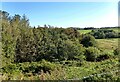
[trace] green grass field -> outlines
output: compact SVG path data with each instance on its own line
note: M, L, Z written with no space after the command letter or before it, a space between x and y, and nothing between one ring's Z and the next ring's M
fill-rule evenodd
M113 39L96 39L97 43L98 43L98 47L104 49L109 50L113 50L117 48L118 46L118 42L120 39L120 38L115 38Z
M91 32L91 30L79 30L77 31L81 34L85 34Z
M116 32L120 32L120 27L119 29L117 28L112 28L109 30L114 30Z

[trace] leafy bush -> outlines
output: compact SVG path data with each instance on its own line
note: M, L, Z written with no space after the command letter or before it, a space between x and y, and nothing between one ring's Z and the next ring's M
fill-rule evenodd
M58 50L58 54L54 55L56 56L54 57L60 61L69 60L82 60L80 61L84 60L84 55L83 55L85 50L83 46L81 44L68 40L67 41L63 41L58 47L59 47Z
M98 56L100 52L96 47L88 47L86 50L85 54L87 62L88 61L96 61L96 59Z
M75 61L71 60L67 60L69 61L61 61L61 65L62 64L65 66L74 66L79 67L83 64L82 63L81 61L77 61L73 60Z
M8 73L6 74L11 75L13 74L13 75L21 73L21 69L20 71L19 68L16 64L9 64L1 68L2 70L3 75L4 73Z
M91 34L93 36L97 39L112 38L118 38L120 36L117 34L120 34L116 32L113 30L103 29L99 29L97 30L93 30L88 34Z
M92 46L97 46L97 42L96 42L94 37L90 35L84 35L80 43L84 45L83 46L87 47Z
M112 72L109 73L97 74L95 74L90 76L82 79L83 81L88 82L96 82L100 81L101 82L103 81L104 82L104 81L109 82L119 82L120 80L119 74L118 76L116 72L114 73L115 72L110 73Z
M120 48L116 48L114 51L115 56L116 55L120 55Z
M99 61L100 61L113 57L114 55L112 52L104 51L102 52L101 52L99 56L98 56L96 60Z
M50 72L50 69L52 71L56 69L60 68L60 65L57 64L57 65L53 63L48 62L48 61L43 60L39 62L30 62L32 63L28 62L21 63L15 64L10 64L3 67L2 69L4 73L11 73L11 74L15 72L29 73L31 73L35 74L41 72L42 69L44 72Z

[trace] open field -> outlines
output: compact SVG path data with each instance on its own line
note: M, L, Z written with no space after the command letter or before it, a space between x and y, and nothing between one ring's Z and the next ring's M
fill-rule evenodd
M115 38L113 39L96 39L97 43L98 43L98 47L103 48L101 49L113 50L117 48L118 46L118 42L120 39L120 38Z
M116 32L120 32L120 27L119 29L117 28L110 28L110 30L114 30Z
M91 30L79 30L77 31L81 34L85 34L91 32Z

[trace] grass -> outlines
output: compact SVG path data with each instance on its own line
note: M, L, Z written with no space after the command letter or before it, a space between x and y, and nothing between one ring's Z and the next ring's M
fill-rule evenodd
M81 34L85 34L91 32L91 30L79 30L77 31Z
M108 39L96 39L97 43L98 43L98 47L102 49L104 49L110 51L116 49L118 47L118 43L120 40L119 38L115 38L111 39L112 38ZM82 33L80 34L85 34L91 32L91 30L78 30L78 32ZM120 32L120 27L119 29L117 28L110 28L107 30L114 30L116 32Z
M113 50L117 48L118 46L118 40L120 40L120 38L115 38L113 39L96 39L97 43L98 43L98 47L102 49L111 50Z
M120 27L119 29L117 28L110 28L110 30L114 30L116 32L120 32Z

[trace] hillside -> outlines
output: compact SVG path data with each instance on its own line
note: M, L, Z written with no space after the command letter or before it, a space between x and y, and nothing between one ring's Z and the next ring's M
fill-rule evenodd
M104 81L109 81L109 80L118 82L120 81L119 72L119 58L118 58L120 54L118 44L119 33L114 29L114 30L103 29L99 30L78 30L74 28L63 28L53 27L46 25L43 27L37 26L39 27L32 27L29 25L29 21L26 16L21 17L20 15L16 15L12 17L10 16L8 12L5 12L1 11L2 17L2 22L1 20L2 26L2 55L1 53L2 59L2 66L0 67L0 71L2 74L2 80L80 80L88 82L96 80L97 81L106 80Z

